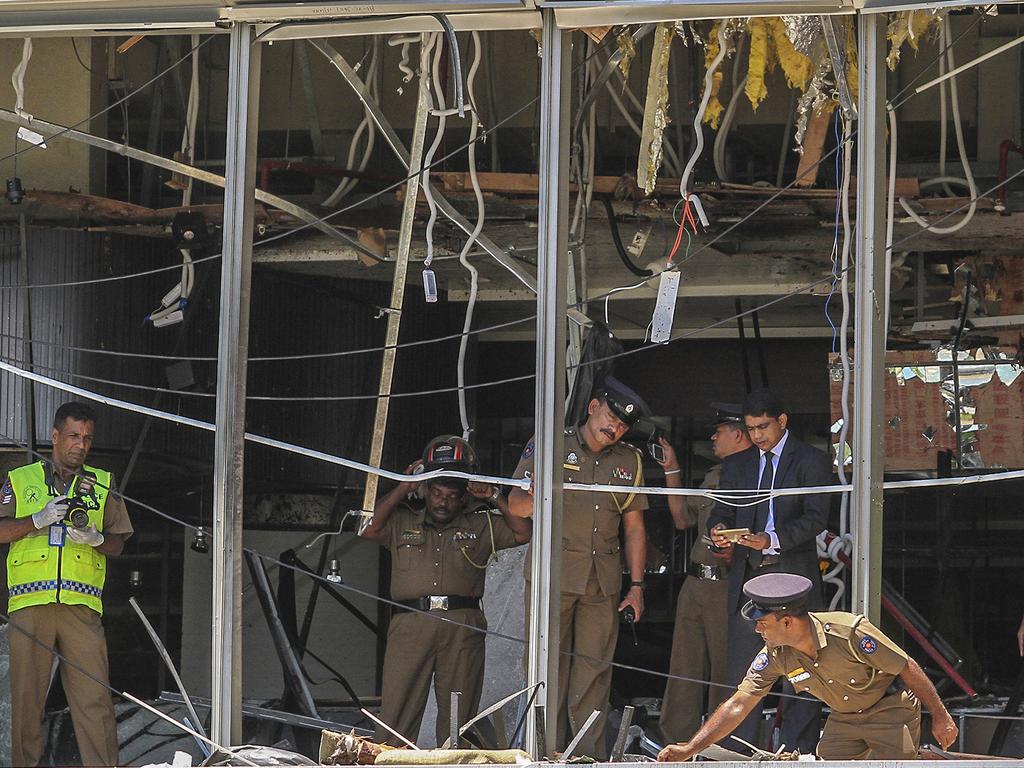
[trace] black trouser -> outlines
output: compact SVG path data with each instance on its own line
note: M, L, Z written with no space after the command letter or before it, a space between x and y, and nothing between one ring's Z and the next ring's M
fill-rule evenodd
M798 749L803 754L814 754L821 732L822 714L820 701L802 693L799 699L782 698L783 714L780 735L780 743L785 745L786 752ZM728 657L729 683L736 686L744 678L754 658L764 645L763 639L755 630L755 622L745 620L737 609L729 615ZM766 747L759 738L763 706L763 698L732 734L759 747ZM765 573L779 571L779 566L769 566L756 570L747 568L746 580ZM742 752L748 751L734 740L726 738L721 745L727 748ZM784 679L782 683L782 693L794 696L795 692L789 681Z

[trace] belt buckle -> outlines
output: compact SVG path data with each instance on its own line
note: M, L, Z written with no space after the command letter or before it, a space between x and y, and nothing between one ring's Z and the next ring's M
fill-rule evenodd
M718 576L716 567L703 564L699 565L700 578L707 580L717 580Z
M449 609L448 596L441 596L431 595L429 598L429 610L439 610L446 611Z

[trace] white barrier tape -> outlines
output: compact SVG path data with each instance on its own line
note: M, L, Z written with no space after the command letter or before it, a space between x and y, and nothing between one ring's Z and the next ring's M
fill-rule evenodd
M705 497L734 507L753 506L771 498L802 495L851 492L853 487L838 485L775 489L769 492L759 489L698 489L573 483L563 484L564 490L612 493L632 493L659 496L686 496ZM441 477L448 477L529 490L531 478L514 479L497 476L435 470L416 475L407 475L272 438L247 432L244 436L248 441L392 480L396 482L425 481ZM179 415L101 394L25 370L0 360L0 370L113 407L208 431L215 431L215 424ZM964 485L1024 479L1024 470L1002 472L958 477L884 482L882 486L885 490Z
M370 474L374 474L398 482L425 481L441 477L451 477L495 485L513 486L528 489L531 481L527 478L515 479L459 472L448 472L441 470L434 470L415 475L394 472L331 454L295 445L268 437L246 432L244 438L249 441ZM113 407L146 415L151 417L208 431L215 431L215 424L167 412L97 393L22 369L0 360L0 369L35 382Z

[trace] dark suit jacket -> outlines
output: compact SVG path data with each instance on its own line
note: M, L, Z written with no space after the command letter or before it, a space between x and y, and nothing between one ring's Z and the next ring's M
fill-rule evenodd
M774 501L774 521L780 547L781 571L804 575L816 585L809 598L809 609L814 610L822 607L822 586L816 551L815 537L827 526L831 497L827 494L776 497ZM831 485L831 461L826 454L798 440L790 432L783 450L776 473L774 488L787 488ZM722 467L720 489L754 489L758 487L759 448L754 447L725 458ZM743 583L754 575L746 565L751 549L736 544L732 566L729 572L729 612L736 612L745 601L742 591ZM709 517L708 530L721 522L728 528L747 528L756 533L754 522L757 506L735 507L719 502Z

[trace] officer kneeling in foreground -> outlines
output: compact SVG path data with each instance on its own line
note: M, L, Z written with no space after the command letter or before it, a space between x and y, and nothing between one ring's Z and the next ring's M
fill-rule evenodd
M425 501L412 497L422 483L412 477L376 501L373 519L360 536L388 548L392 554L391 599L405 606L390 621L383 673L381 719L411 740L417 738L432 679L437 703L436 736L439 745L449 734L451 692L460 692L459 726L476 713L481 696L484 670L486 620L480 606L487 568L496 551L529 542L531 530L528 522L508 515L508 504L499 487L444 476L425 482ZM422 458L408 467L407 474L441 469L469 473L478 471L472 447L459 436L441 436L431 441ZM392 735L379 728L376 740L398 744Z
M816 754L826 760L877 759L915 759L919 750L922 701L932 716L932 734L944 750L956 739L959 731L921 667L863 616L842 612L806 612L804 605L813 583L801 575L778 573L755 577L742 588L749 600L742 610L745 619L756 622L756 628L766 645L754 659L738 690L710 716L704 726L686 743L667 746L657 755L660 762L682 762L730 734L780 677L786 675L798 692L809 692L831 708Z

